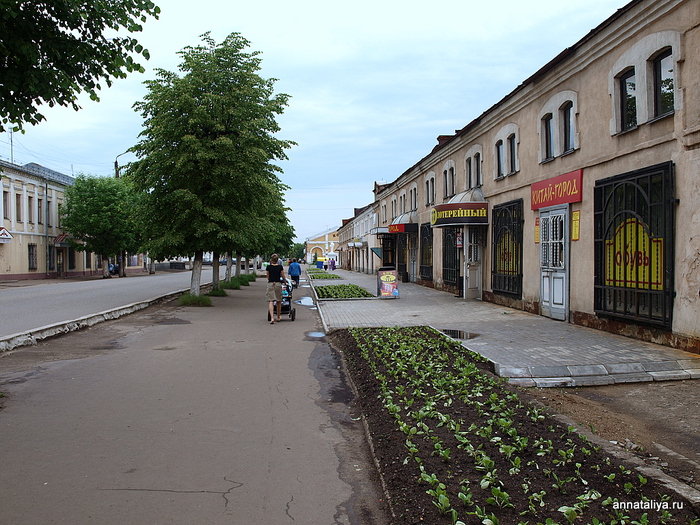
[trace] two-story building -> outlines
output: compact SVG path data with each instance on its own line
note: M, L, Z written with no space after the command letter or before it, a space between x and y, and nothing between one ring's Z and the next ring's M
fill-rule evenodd
M21 166L0 160L0 185L2 189L2 200L0 204L0 215L2 219L0 230L0 280L37 279L99 273L96 266L101 263L92 253L76 251L70 244L66 235L60 228L59 207L63 201L65 188L73 184L74 178L33 163Z
M378 222L375 232L382 256L381 266L394 266L406 280L576 323L700 351L700 178L700 55L700 2L693 0L633 0L564 51L455 134L441 135L433 150L389 184L375 185Z

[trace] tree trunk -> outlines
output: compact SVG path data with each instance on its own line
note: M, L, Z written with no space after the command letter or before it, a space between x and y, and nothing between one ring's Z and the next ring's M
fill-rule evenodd
M235 276L238 277L239 277L241 272L240 273L242 262L242 260L240 252L237 252L236 255L237 262L236 267L236 272Z
M127 251L123 250L119 253L121 253L121 260L119 266L119 276L122 277L126 277L126 252Z
M103 278L110 278L111 276L109 272L109 257L106 255L102 255L102 269L103 275L102 273Z
M190 293L192 295L199 296L200 294L201 275L202 271L203 255L203 251L198 249L195 254L192 270L191 278Z
M219 288L219 266L220 268L219 259L219 253L215 251L212 254L212 288Z
M229 281L231 279L232 269L232 256L231 252L226 252L226 267L225 280Z

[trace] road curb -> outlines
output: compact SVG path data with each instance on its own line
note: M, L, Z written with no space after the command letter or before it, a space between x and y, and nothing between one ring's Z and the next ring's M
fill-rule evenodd
M138 302L132 303L108 310L70 320L60 322L6 336L0 338L0 355L25 346L33 346L46 339L90 327L103 322L116 319L146 308L154 304L171 300L189 291L189 287ZM212 287L211 283L201 285L202 292Z

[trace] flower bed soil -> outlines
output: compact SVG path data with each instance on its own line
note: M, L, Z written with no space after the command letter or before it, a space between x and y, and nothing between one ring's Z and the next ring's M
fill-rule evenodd
M366 420L376 456L397 524L448 524L457 522L500 525L537 524L688 524L698 517L691 504L653 479L647 479L594 446L572 428L563 425L493 375L487 362L432 329L422 327L394 329L356 329L335 331L331 335L332 344L341 351L357 393L356 401ZM637 508L619 510L619 505L630 505Z

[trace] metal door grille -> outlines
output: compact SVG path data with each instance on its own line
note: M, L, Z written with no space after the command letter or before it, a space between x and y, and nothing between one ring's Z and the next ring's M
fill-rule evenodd
M425 223L420 225L420 266L419 264L420 279L423 280L432 281L433 277L433 232L430 223Z
M493 208L492 283L493 292L520 298L522 295L522 254L523 232L523 200L519 199Z
M449 285L455 285L460 281L459 270L459 251L456 245L457 227L443 227L443 281Z
M673 176L673 164L669 162L602 180L596 182L594 193L595 253L595 285L594 293L596 314L671 328L673 304L674 232L675 204Z

